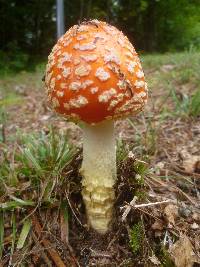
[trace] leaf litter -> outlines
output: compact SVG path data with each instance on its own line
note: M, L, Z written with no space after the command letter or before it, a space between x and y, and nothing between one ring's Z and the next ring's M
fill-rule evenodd
M59 177L65 176L62 186L57 182L58 177L52 177L56 182L50 186L45 180L40 183L49 188L45 193L49 197L55 191L53 199L37 202L41 192L36 191L28 175L20 178L21 193L16 186L4 182L2 186L6 189L1 197L1 207L8 207L1 210L0 239L1 265L6 266L10 265L17 266L22 263L32 266L146 266L172 266L183 267L198 266L200 257L200 197L199 193L200 179L199 165L200 155L200 136L199 117L193 118L172 115L174 107L174 103L168 92L164 93L161 85L156 92L152 91L149 103L145 113L136 117L116 122L116 133L121 144L118 144L118 181L115 187L116 194L115 213L113 223L113 229L105 236L100 236L88 229L81 195L80 176L78 171L81 160L81 131L79 127L56 116L46 105L41 82L37 83L26 74L22 83L17 84L16 94L23 99L23 104L18 104L14 102L5 108L8 116L6 121L3 125L5 140L0 145L8 161L12 158L13 142L22 146L16 132L29 134L33 132L43 131L48 136L50 123L59 134L66 133L70 141L80 149L70 164L69 168L63 170ZM166 63L159 70L147 71L147 79L154 85L160 74L167 79L172 72L178 73L178 66ZM3 80L0 83L9 87L16 86L16 82ZM182 90L183 84L175 84L177 94ZM188 95L193 86L186 84L184 89ZM40 78L40 74L36 73L35 81ZM14 160L12 169L19 164ZM1 153L0 157L1 163L5 158ZM63 208L63 201L68 208ZM137 254L133 253L138 246Z

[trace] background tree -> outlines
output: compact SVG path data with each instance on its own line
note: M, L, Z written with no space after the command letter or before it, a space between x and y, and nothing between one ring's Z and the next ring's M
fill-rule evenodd
M200 0L194 0L133 0L72 0L74 1L65 0L65 23L66 29L84 19L96 18L108 21L124 31L130 39L135 45L138 50L142 50L148 52L163 52L173 50L183 50L193 46L199 48L200 40ZM39 60L43 60L48 54L56 39L56 0L0 0L0 68L5 66L5 62L9 63L13 69L22 69Z

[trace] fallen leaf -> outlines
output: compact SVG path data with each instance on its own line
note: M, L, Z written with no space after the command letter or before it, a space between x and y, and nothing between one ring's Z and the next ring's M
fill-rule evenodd
M200 173L200 156L192 155L187 156L184 160L183 158L183 166L186 172L191 173Z
M170 204L166 206L164 210L164 212L166 216L169 223L170 224L175 225L175 221L178 216L178 207L176 205Z
M199 229L199 225L198 224L194 222L190 227L191 227L191 229L195 230Z
M200 214L196 212L194 212L192 216L192 218L196 221L200 221Z
M152 224L151 228L154 230L163 230L163 222L160 221L156 221Z
M165 163L163 162L159 162L155 164L154 170L156 175L161 175L161 172L164 167L165 167Z
M149 256L149 260L155 265L159 265L160 267L161 263L155 255L153 254L150 258Z
M196 259L196 257L193 251L193 247L189 239L186 235L184 235L180 237L180 238L177 242L170 247L169 252L176 266L177 267L192 267Z

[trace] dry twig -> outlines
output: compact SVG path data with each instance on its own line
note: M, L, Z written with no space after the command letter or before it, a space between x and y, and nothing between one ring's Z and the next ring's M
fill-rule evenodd
M124 209L125 209L125 210L122 215L122 221L124 221L129 213L131 209L132 208L136 209L138 208L142 209L141 208L152 206L164 204L171 202L173 202L173 200L167 199L169 200L160 201L152 203L141 204L135 205L135 203L137 199L137 197L135 196L132 201L128 204L120 208L122 209L120 210Z
M60 257L58 253L53 247L53 246L50 241L44 238L41 241L41 242L47 250L53 261L55 265L55 266L60 267L67 267ZM35 232L37 233L38 237L40 237L42 232L42 228L36 217L36 216L33 215L32 218L32 220Z

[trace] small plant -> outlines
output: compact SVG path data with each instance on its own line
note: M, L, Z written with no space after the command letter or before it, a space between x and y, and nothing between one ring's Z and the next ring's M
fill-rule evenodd
M117 151L116 155L117 165L119 165L127 159L129 151L128 147L126 145L125 141L121 139L118 139L117 142Z
M160 251L160 255L159 255L161 263L162 263L161 267L175 267L175 265L172 260L169 254L169 253L165 247L162 247Z
M175 105L175 110L174 114L176 115L190 117L188 116L194 117L198 117L200 114L200 89L199 89L191 96L185 95L187 94L179 95L173 88L171 91L171 95Z
M200 89L198 90L197 90L191 98L190 100L189 115L195 117L196 117L200 116Z
M5 135L5 131L6 117L6 113L5 111L1 106L0 104L0 143L3 142L7 141L4 139L6 139Z
M136 179L138 185L143 186L144 186L145 182L144 179L145 181L145 175L147 174L148 170L148 166L146 162L139 160L135 160L134 165L134 170L136 173L135 179Z
M56 134L52 128L48 135L42 132L39 136L29 135L23 136L21 141L23 145L19 147L19 151L16 155L16 160L23 163L22 172L25 175L29 174L39 177L49 174L48 175L56 176L69 164L73 157L75 151L74 151L73 147L69 145L64 135L60 135Z
M46 201L49 201L54 188L57 183L61 184L64 179L61 179L62 175L61 175L69 165L74 157L76 151L74 147L69 144L65 135L64 134L58 135L52 128L47 136L44 132L36 135L26 135L21 137L21 144L16 148L13 156L12 156L14 160L10 161L5 152L4 159L0 167L0 183L6 184L6 186L11 187L15 186L16 190L21 183L29 181L31 188L39 189L40 194L40 198Z
M143 224L140 222L139 222L133 226L130 232L130 241L129 241L131 249L133 254L136 254L141 248L143 242L144 236Z

